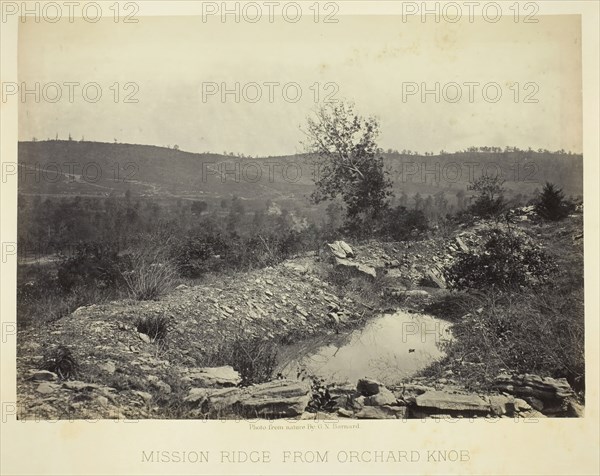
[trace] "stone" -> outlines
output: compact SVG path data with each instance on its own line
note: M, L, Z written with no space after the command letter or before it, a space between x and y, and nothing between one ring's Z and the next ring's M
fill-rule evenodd
M148 402L151 400L152 400L152 396L150 393L142 391L136 391L133 391L133 393L141 398L147 403Z
M58 375L55 373L45 370L32 370L29 376L29 379L35 381L55 381L58 379Z
M200 387L232 387L236 386L241 382L241 378L238 372L234 370L232 366L223 366L219 367L206 367L193 370L189 375L192 380L194 385Z
M35 390L39 393L46 394L50 394L55 392L59 387L60 389L60 385L47 382L42 382Z
M511 414L514 410L514 404L513 399L502 395L494 395L489 397L490 407L493 415L498 416L502 416L507 414Z
M371 278L376 278L377 274L375 268L364 264L355 262L350 260L336 257L335 260L337 266L340 266L345 268L354 270L359 275Z
M406 414L406 407L402 407L380 406L377 407L373 406L364 406L359 412L355 414L355 418L362 419L389 419L404 418Z
M175 291L180 291L189 289L189 286L188 286L184 284L179 284L175 289Z
M366 397L374 395L378 393L383 386L380 382L369 378L362 378L358 381L356 389L362 395Z
M147 343L151 343L152 341L150 337L146 334L142 333L138 333L140 339L145 342Z
M105 372L111 375L115 373L116 369L116 366L114 362L110 361L108 361L108 362L100 364L98 367Z
M437 390L432 390L420 395L416 397L415 402L418 407L434 408L440 410L461 411L482 412L486 413L490 411L490 404L477 395L463 394L458 394Z
M352 249L348 244L343 241L339 240L327 245L334 256L338 258L350 258L354 257L354 253Z
M108 398L102 395L98 395L94 400L95 403L103 407L104 407L108 406L109 402Z
M459 246L462 252L467 252L469 251L469 249L460 237L456 237L455 241Z
M427 291L423 290L408 290L403 293L405 297L419 297L426 298L430 296L430 295Z
M170 385L166 383L161 380L157 380L152 382L151 381L151 386L158 391L165 394L169 394L173 391Z
M514 410L517 412L528 411L532 410L532 408L525 400L516 398L513 402Z
M447 287L446 282L442 275L439 275L432 270L431 269L427 271L426 276L431 283L437 287L441 289L445 289Z
M412 384L408 383L410 384L405 384L402 388L402 394L414 394L418 395L426 392L432 390L436 390L432 387L418 384Z
M525 398L525 399L531 406L534 409L541 412L544 408L544 402L541 400L533 396L530 396Z
M345 385L337 385L332 387L328 390L331 397L334 398L341 396L353 396L356 392L356 387L350 384Z
M282 417L290 417L302 414L310 401L311 393L310 385L307 381L285 380L277 380L253 386L246 388L239 404L239 411L242 416L249 417L273 418Z
M305 266L296 263L290 262L285 262L283 266L294 271L300 274L305 274L308 272L308 268Z
M351 411L344 408L338 408L337 412L339 416L347 418L352 418L354 417L354 413Z
M560 378L556 379L548 377L543 378L537 375L529 374L518 375L500 374L495 381L495 385L498 390L521 397L534 397L542 401L555 399L562 400L573 396L574 392L565 378Z
M567 401L567 416L571 417L584 418L584 406L582 405L573 398L569 398Z
M392 405L396 404L397 400L395 396L391 391L384 387L379 390L377 394L370 396L365 399L365 405L370 406L375 406Z
M75 391L93 390L99 388L99 385L95 384L88 383L80 381L75 380L73 381L67 381L63 383L63 388Z

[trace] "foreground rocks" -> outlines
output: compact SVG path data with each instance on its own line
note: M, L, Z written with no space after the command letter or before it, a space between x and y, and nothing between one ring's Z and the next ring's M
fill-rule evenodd
M195 407L194 415L214 418L225 417L233 415L248 418L275 418L294 417L302 414L308 405L310 398L310 385L307 381L284 380L277 380L244 388L236 388L217 390L202 388L193 388L184 401Z

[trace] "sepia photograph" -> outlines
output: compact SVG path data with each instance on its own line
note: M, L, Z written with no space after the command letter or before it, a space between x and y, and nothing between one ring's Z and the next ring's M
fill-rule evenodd
M13 317L3 307L2 343L14 338L15 401L2 405L2 417L26 426L45 423L112 422L114 435L123 431L119 422L168 422L204 436L190 448L149 441L134 459L150 474L193 471L217 460L223 472L255 473L272 459L295 464L337 464L358 475L376 463L370 474L409 472L412 463L447 464L473 464L474 450L457 444L439 448L348 446L328 450L326 441L340 432L356 443L368 422L387 420L385 431L402 432L414 421L424 433L482 424L493 434L495 423L536 430L547 421L583 421L596 396L597 324L589 330L589 280L597 277L597 216L584 187L586 163L598 157L584 152L585 104L597 100L597 83L587 103L584 94L584 21L581 13L544 14L542 2L373 2L368 11L358 2L192 2L2 2L2 27L14 33L15 50L2 59L16 70L2 79L3 124L11 107L16 142L2 162L2 188L13 183L13 240L2 237L2 274L13 273L11 290L3 276L2 297ZM231 436L240 423L256 443L268 431L277 442L294 431L317 444L314 451L261 452L244 446L226 451L203 451L209 427ZM594 242L584 232L584 224L594 227ZM586 191L597 195L598 176Z

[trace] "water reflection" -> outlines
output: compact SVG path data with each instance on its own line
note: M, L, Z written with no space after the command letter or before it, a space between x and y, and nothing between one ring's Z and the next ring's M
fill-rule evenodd
M451 340L450 323L426 315L403 312L397 312L372 319L361 329L342 334L327 336L317 341L290 346L280 358L279 371L285 376L294 378L301 373L317 376L331 383L355 383L359 378L367 376L377 379L388 385L396 384L444 356L444 347Z

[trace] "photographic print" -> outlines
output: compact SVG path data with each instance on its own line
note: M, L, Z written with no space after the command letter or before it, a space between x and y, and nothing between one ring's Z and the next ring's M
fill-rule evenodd
M584 136L583 16L577 13L544 13L543 2L373 2L369 9L356 2L309 2L151 2L2 2L2 27L11 26L17 46L10 60L17 74L2 79L2 106L14 107L17 132L12 158L3 160L2 181L14 184L14 241L2 239L2 261L13 265L12 317L2 331L16 342L16 400L2 411L24 427L46 421L64 424L83 421L186 425L243 425L255 439L268 432L278 440L296 428L308 438L326 429L359 439L365 425L384 425L392 434L418 421L424 431L465 423L534 428L546 422L585 421L590 397L589 363L586 359L588 260L584 229L589 203L584 197ZM386 463L386 471L411 463L470 464L474 451L458 445L438 450L350 448L328 450L326 445L309 451L286 450L276 456L281 463L354 464L352 471L366 471L367 464ZM137 464L187 463L186 471L198 471L200 462L267 464L270 458L256 449L214 452L169 446L164 441L136 452Z

